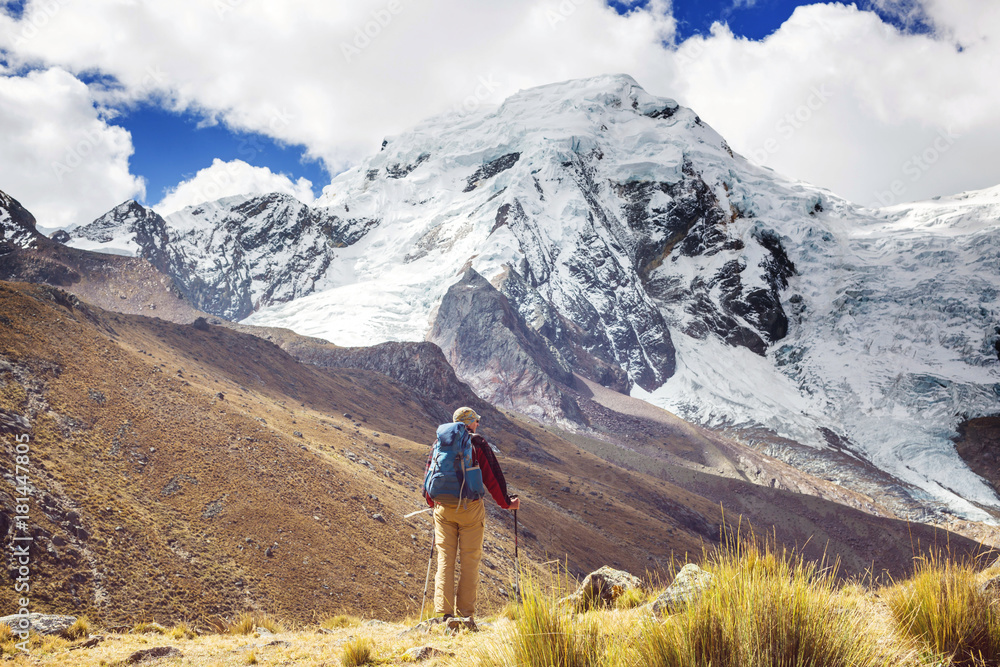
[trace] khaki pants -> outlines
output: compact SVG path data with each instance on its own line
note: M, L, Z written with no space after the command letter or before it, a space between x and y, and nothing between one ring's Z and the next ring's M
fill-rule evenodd
M486 512L484 500L475 500L455 506L437 504L434 511L437 564L434 601L436 614L455 614L456 607L460 616L473 616L475 612L480 562L482 558ZM455 582L456 556L460 556L461 566L457 594L457 604L455 600Z

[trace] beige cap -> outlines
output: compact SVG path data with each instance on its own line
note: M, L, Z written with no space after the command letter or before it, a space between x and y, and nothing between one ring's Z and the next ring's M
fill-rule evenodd
M472 408L466 407L461 407L454 412L453 417L453 422L461 422L467 425L471 424L471 423L481 419L480 415L475 412Z

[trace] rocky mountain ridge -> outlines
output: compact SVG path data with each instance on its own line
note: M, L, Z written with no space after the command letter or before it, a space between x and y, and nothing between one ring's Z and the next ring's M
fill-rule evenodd
M146 259L161 272L174 278L185 297L198 309L232 320L239 320L262 308L310 294L325 285L324 274L329 270L335 249L354 243L376 220L353 218L343 219L322 209L310 208L290 196L274 193L255 197L233 197L189 208L165 218L133 201L125 202L94 221L71 232L70 243L76 247L134 255Z
M30 247L37 238L43 236L36 231L34 216L29 212L17 201L2 191L0 191L0 255L9 253L17 249Z

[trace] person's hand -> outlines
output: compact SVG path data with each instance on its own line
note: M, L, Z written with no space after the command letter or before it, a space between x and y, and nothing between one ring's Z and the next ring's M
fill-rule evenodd
M510 505L508 509L512 511L517 510L519 507L519 499L518 497L514 497L511 501Z

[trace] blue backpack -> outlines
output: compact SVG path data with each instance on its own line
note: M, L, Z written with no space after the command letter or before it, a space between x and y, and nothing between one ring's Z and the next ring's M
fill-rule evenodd
M474 464L471 436L464 423L454 422L440 425L437 430L437 439L433 446L424 481L424 490L431 499L447 502L457 502L462 499L476 500L484 497L486 492L480 468Z

